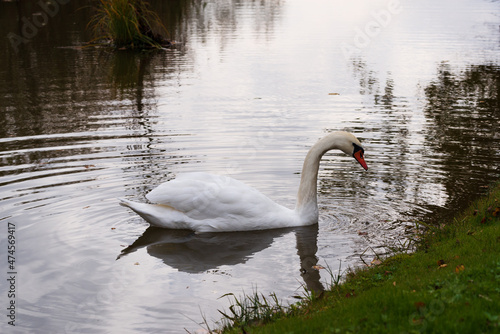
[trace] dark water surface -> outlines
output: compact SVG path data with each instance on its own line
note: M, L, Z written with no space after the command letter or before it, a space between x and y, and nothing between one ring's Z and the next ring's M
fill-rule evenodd
M210 1L153 1L154 6L165 22L177 47L157 52L114 52L101 48L80 48L91 37L85 27L93 12L86 1L61 1L57 7L52 0L45 11L39 2L0 1L0 243L2 282L0 286L1 333L179 333L198 330L203 314L211 325L220 318L217 309L228 308L225 293L276 292L285 302L302 293L301 284L316 290L329 281L329 274L322 270L301 275L300 268L317 264L334 268L359 265L362 252L370 262L374 250L384 252L384 245L401 243L417 219L432 223L451 216L483 192L500 174L500 57L500 7L498 1ZM118 196L144 202L147 191L183 172L203 171L228 175L250 184L284 206L294 207L302 162L309 147L327 132L343 129L355 133L365 146L369 172L364 172L352 159L336 152L326 154L320 168L319 193L320 225L302 229L198 235L186 232L152 229L138 216L118 205ZM8 299L8 265L14 265L16 297ZM8 264L8 235L16 237L15 263ZM8 326L7 308L13 299L16 306L16 327Z

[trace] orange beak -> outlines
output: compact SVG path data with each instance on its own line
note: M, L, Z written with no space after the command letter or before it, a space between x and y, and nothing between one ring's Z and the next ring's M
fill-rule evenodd
M353 156L365 170L368 170L368 167L365 161L363 155L363 151L361 150L357 150L353 155Z

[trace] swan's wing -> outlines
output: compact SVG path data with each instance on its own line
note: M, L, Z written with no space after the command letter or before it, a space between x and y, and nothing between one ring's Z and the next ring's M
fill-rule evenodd
M181 175L175 179L162 184L153 190L146 196L151 202L170 206L184 213L192 219L209 219L226 217L235 219L249 217L275 210L278 205L257 190L241 182L230 177L205 173L189 173Z

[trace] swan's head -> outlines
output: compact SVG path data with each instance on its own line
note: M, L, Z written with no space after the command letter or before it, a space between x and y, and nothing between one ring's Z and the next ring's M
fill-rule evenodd
M352 155L365 170L369 169L364 159L364 148L359 145L355 143L352 143L353 147L353 153Z
M364 150L361 144L357 138L353 134L346 132L337 132L332 134L332 135L336 137L337 148L344 152L346 154L354 157L365 170L369 169L364 159Z

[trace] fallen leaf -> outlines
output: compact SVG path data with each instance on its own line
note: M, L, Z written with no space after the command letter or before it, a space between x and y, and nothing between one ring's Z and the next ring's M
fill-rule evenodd
M443 268L447 267L447 264L443 264L439 266L439 268Z
M320 265L316 265L312 266L312 268L319 271L321 269L326 269L326 268Z
M496 207L494 211L493 210L492 215L493 217L497 217L500 213L500 207Z
M358 233L357 231L358 235L363 236L367 236L368 234L368 232L364 232L358 231Z
M338 93L330 93L327 95L341 95Z
M486 222L486 217L483 217L480 223L483 224Z
M90 207L90 205L88 206L83 207L83 209L86 209Z
M455 273L459 273L461 271L465 270L465 266L463 265L457 265L455 269Z
M354 297L355 295L355 294L354 290L350 292L345 295L346 298Z
M438 266L440 266L446 263L445 262L443 259L441 259L437 261Z
M134 265L139 265L139 262L135 262Z
M111 230L115 230L117 228L113 227L112 226Z
M394 280L393 285L394 286L396 286L396 282Z
M423 302L415 302L414 304L417 309L421 309L421 308L425 307L425 303Z
M382 261L377 258L376 258L372 260L371 263L372 265L376 266L382 264Z

